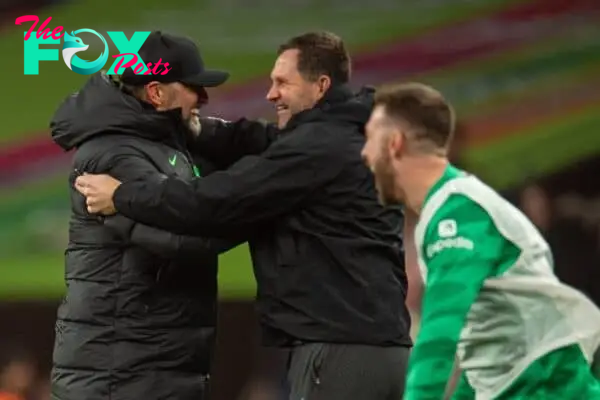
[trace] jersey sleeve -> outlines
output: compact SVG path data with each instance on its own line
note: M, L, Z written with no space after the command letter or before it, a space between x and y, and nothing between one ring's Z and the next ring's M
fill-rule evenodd
M468 382L464 371L462 371L459 378L455 388L452 394L451 400L475 400L475 393L473 389Z
M437 209L426 228L421 250L423 261L427 269L427 276L423 298L421 326L410 360L405 400L438 400L443 398L446 387L451 375L458 340L470 307L474 303L485 280L495 274L505 241L487 212L478 204L464 195L454 194L449 197L442 206Z

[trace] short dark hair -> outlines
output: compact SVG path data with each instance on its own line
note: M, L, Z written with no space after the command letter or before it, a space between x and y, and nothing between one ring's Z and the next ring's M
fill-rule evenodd
M279 46L278 55L288 50L295 49L299 51L298 60L298 70L306 79L315 80L321 75L325 75L329 76L334 84L341 84L349 82L351 71L351 63L349 54L345 47L343 40L338 36L329 32L309 32L307 33L293 37L283 44Z
M427 85L416 83L404 83L384 86L376 91L375 98L375 106L383 106L386 114L394 120L409 125L417 141L426 141L438 148L448 148L452 139L455 128L455 114L453 109L440 92Z

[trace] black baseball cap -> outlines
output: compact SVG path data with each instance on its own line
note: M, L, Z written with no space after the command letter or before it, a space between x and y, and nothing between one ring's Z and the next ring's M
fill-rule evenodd
M154 81L165 83L179 82L192 88L215 87L224 83L229 77L229 72L206 69L198 47L193 41L186 37L167 34L160 31L153 31L148 37L138 52L140 56L146 64L151 63L153 67L159 60L163 64L168 62L170 70L164 75L156 74L136 75L131 67L126 68L121 77L123 83L134 85L144 85Z

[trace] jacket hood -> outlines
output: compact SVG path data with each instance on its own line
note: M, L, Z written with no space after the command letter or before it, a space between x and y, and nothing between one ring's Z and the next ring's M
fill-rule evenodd
M296 114L288 123L285 130L290 130L302 123L318 121L328 121L335 120L353 124L359 126L361 131L363 131L373 109L375 88L365 86L355 93L346 85L339 85L330 89L314 108Z
M64 100L55 113L50 123L53 141L67 151L79 146L86 141L96 136L107 134L121 134L137 136L156 141L170 142L177 141L177 132L186 132L182 127L181 109L175 109L163 112L157 111L152 107L141 102L131 95L120 89L117 83L104 73L98 73L90 78L81 90L71 95Z

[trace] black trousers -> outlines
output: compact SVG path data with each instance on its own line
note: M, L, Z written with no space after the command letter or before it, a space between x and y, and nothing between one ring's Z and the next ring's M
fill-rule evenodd
M294 347L289 355L288 374L288 379L291 391L290 400L401 400L404 392L408 360L410 349L406 347L381 347L362 345L322 343L311 343Z

